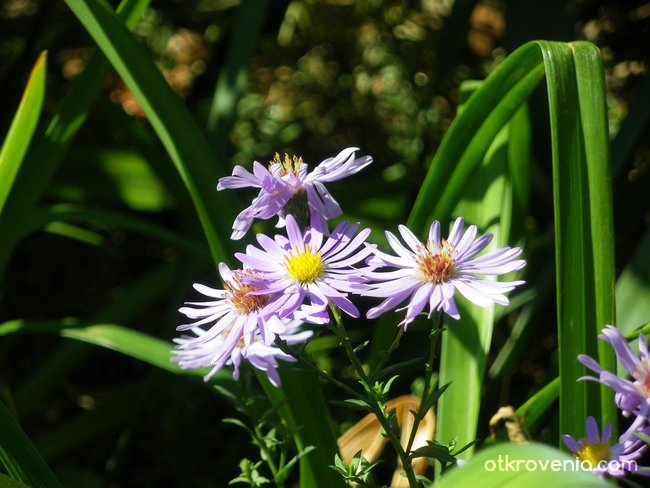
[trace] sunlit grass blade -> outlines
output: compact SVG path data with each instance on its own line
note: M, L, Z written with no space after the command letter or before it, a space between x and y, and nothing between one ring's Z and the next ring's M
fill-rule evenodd
M316 448L300 460L300 488L339 487L346 486L341 477L328 467L333 462L334 454L338 452L336 438L325 399L311 372L292 370L292 365L283 366L281 370L282 388L274 388L262 373L257 374L259 381L272 404L276 406L281 405L279 411L283 419L291 429L295 429L294 439L298 451L312 445Z
M29 486L6 475L0 472L0 488L30 488Z
M501 65L486 79L481 88L467 102L463 111L458 114L444 138L432 162L431 167L421 187L408 220L409 226L417 232L423 232L429 219L447 220L458 202L467 183L471 179L492 141L501 129L513 116L543 78L543 67L537 46L529 42L507 57Z
M0 150L0 215L7 205L7 199L19 171L40 117L46 86L47 53L43 52L39 57L34 65L21 100Z
M228 50L225 63L220 72L211 105L207 123L207 132L218 157L224 157L229 139L228 135L235 120L236 106L243 92L247 81L251 57L259 39L259 34L268 9L270 4L270 0L243 0L238 8L237 14L228 46Z
M15 180L8 198L11 203L0 211L0 232L3 237L0 246L0 277L4 274L8 259L22 234L26 219L43 194L73 139L85 121L86 117L110 70L110 65L101 53L96 53L88 63L83 73L79 76L53 116L43 133L37 133ZM118 8L119 14L129 28L134 28L150 0L124 0Z
M31 216L26 232L32 232L53 222L82 223L89 221L133 232L176 246L197 256L201 256L209 260L210 256L209 250L203 245L182 235L136 215L113 210L86 207L78 205L60 204L37 209Z
M76 368L83 364L97 350L89 344L76 341L65 341L41 360L35 369L17 385L14 398L17 411L23 416L27 415L37 408L60 383ZM153 306L169 294L170 289L178 283L179 264L171 262L156 267L125 287L115 301L90 318L90 323L112 323L129 324L147 308ZM13 322L14 333L25 323L19 320ZM0 337L7 327L0 325Z
M227 237L232 222L236 214L235 203L232 196L226 196L216 191L215 187L218 179L224 172L194 120L177 95L166 82L143 46L137 42L106 4L95 0L66 0L67 4L112 64L139 102L181 176L191 196L215 261L229 260L231 245Z
M602 423L616 423L616 410L612 394L597 384L575 381L587 371L577 360L579 353L598 357L605 369L611 370L615 364L611 348L598 344L597 335L604 324L614 322L614 275L612 205L609 152L602 69L596 47L586 43L571 44L539 42L547 73L553 161L557 303L560 374L560 432L564 434L581 435L586 416L601 417Z
M534 429L542 417L555 402L558 398L560 389L560 378L556 377L531 397L515 411L516 415L520 418L525 429Z
M446 329L442 337L439 377L440 384L452 384L438 401L436 435L438 442L446 446L456 436L458 445L462 446L476 440L485 365L491 342L494 320L494 306L481 308L459 298L458 302L461 319L457 321L449 319L444 320ZM476 224L481 234L489 232L495 236L489 250L508 242L509 228L512 212L512 188L508 174L508 159L509 131L506 126L497 136L490 147L482 165L474 173L474 177L466 188L461 201L453 214L465 217L467 224ZM471 457L474 448L470 448L460 456ZM476 85L465 86L465 90L474 90ZM464 405L461 410L457 405Z
M39 488L52 488L61 486L49 468L4 404L0 400L0 462L11 477L32 487Z

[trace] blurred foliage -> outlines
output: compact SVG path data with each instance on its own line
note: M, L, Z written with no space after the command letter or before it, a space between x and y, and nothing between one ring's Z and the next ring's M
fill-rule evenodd
M455 114L461 81L484 78L512 49L532 37L559 40L586 39L600 46L606 70L611 135L620 151L619 176L615 182L618 270L625 266L649 224L650 136L648 92L648 46L650 42L650 4L642 1L593 0L544 2L436 0L409 1L296 0L288 2L272 2L251 61L247 87L237 106L226 165L268 161L276 151L299 152L311 165L351 144L374 157L376 163L361 174L332 188L346 213L380 227L404 220L442 137ZM64 486L223 486L237 475L239 460L257 455L235 428L218 420L233 414L226 402L195 383L158 372L134 360L87 346L67 348L57 336L21 335L0 339L0 397L10 400L33 379L42 364L54 372L44 398L19 418L28 434L42 450ZM14 255L0 294L0 321L21 318L93 317L132 294L132 284L162 263L174 264L174 280L123 322L169 340L178 319L175 309L188 297L191 280L215 284L214 272L204 257L91 218L83 226L103 237L98 247L42 231L25 236ZM185 211L187 196L178 186L177 176L164 169L167 157L156 140L135 98L116 74L111 74L95 107L44 198L44 203L73 203L130 212L199 242L203 240L193 216ZM169 84L182 98L201 124L205 124L239 3L235 0L162 0L154 2L136 30L136 37L149 48ZM0 9L0 134L5 135L34 61L42 49L49 49L48 83L44 111L49 116L88 61L95 47L63 3L51 0L3 0ZM489 394L487 410L503 401L518 403L554 376L556 339L547 318L551 305L539 309L532 321L539 326L525 357ZM543 236L552 226L548 130L534 133L533 195L527 230ZM105 427L86 437L71 435L99 422L76 423L97 410ZM339 365L326 343L314 356L324 368ZM422 349L422 335L405 336L402 347L416 353ZM505 344L509 327L496 327L493 351ZM534 126L546 117L545 101L531 107ZM407 390L414 373L408 369L395 387ZM549 244L540 237L531 257ZM540 440L548 439L550 428L539 432Z

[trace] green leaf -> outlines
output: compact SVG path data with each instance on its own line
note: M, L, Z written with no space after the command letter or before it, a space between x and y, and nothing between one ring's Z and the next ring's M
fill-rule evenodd
M560 378L555 378L536 393L530 398L520 407L515 412L517 416L523 420L523 424L526 430L532 430L537 424L543 415L558 398L560 389Z
M435 487L450 488L469 486L479 486L483 488L526 488L540 486L551 486L555 488L602 488L616 486L600 479L589 471L580 471L576 469L575 459L557 450L544 445L535 443L523 444L502 443L481 451L464 466L454 468L445 475Z
M8 260L23 231L26 221L25 216L30 214L49 184L51 179L74 137L83 124L93 102L103 86L111 67L101 53L96 53L88 63L85 70L76 80L50 121L44 133L37 133L13 184L9 198L11 204L0 210L0 233L3 237L0 243L0 276L3 275ZM118 8L119 15L130 29L134 28L150 0L123 0Z
M490 348L494 319L494 306L484 308L470 304L462 298L457 301L461 317L458 321L446 320L446 330L442 336L439 380L442 384L453 383L438 402L437 419L437 440L443 444L456 436L463 446L476 438L486 360ZM509 127L504 127L491 144L482 164L475 172L474 176L465 189L463 196L454 213L465 218L467 224L476 224L481 234L490 232L495 236L487 251L508 243L509 229L512 212L512 187L508 173L510 165L508 161ZM463 456L471 457L473 446ZM466 90L461 87L461 95Z
M287 426L294 432L294 440L298 451L302 451L311 445L317 448L300 458L300 484L302 488L317 488L323 486L335 488L346 486L342 479L328 467L338 450L333 426L324 396L317 382L310 372L300 371L281 365L280 369L282 388L276 388L270 384L264 373L256 370L257 377L272 405L282 405L278 410Z
M7 199L28 148L40 116L45 93L46 83L47 52L43 52L36 61L19 105L0 151L0 214L2 214L7 203Z
M30 488L29 486L6 475L0 472L0 488Z
M215 261L230 260L231 243L223 237L228 235L230 226L236 214L233 196L225 196L215 190L218 178L224 174L203 135L176 93L168 85L142 45L137 42L106 4L97 0L66 0L67 4L101 49L139 102L181 176L189 192L202 225Z
M93 222L134 232L176 246L197 256L202 256L210 260L210 252L204 245L159 225L131 213L126 213L114 210L95 208L90 208L80 205L58 204L37 209L32 215L25 232L32 232L54 222L78 223Z
M49 468L4 404L0 400L0 461L10 476L17 480L35 488L61 487L59 483Z
M226 152L229 133L236 117L236 105L244 91L248 77L251 58L258 41L263 22L270 4L270 0L243 0L238 9L233 30L229 43L225 63L220 72L211 105L207 123L207 132L218 156L223 157Z
M610 346L596 338L604 324L614 324L614 264L612 198L604 81L598 49L587 42L570 44L539 42L547 72L553 163L556 269L560 381L560 433L576 435L582 432L587 415L599 416L602 424L609 423L616 425L617 414L612 392L597 384L575 381L587 371L576 359L579 353L597 357L604 368L611 371L615 366L614 354Z

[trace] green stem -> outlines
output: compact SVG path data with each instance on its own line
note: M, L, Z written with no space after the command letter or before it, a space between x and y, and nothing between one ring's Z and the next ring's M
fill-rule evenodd
M400 325L398 332L393 341L391 345L382 355L372 375L373 379L377 377L377 374L381 372L387 362L394 351L398 346L401 338L404 333L404 329Z
M354 390L344 383L338 380L328 373L320 369L302 354L302 351L292 347L279 337L276 337L275 344L281 351L295 358L302 364L306 366L317 374L317 375L341 389L355 398L365 400L365 397Z
M346 330L343 324L339 310L336 306L330 303L330 308L334 321L334 325L330 322L328 326L335 334L360 378L362 383L368 394L368 398L365 399L380 423L388 438L396 451L401 462L410 486L416 488L420 486L412 467L411 460L406 451L402 447L399 439L393 430L388 419L385 415L383 405L378 401L377 394L370 382L370 380L357 356L348 338Z
M425 365L425 383L421 400L414 418L414 422L407 445L406 452L410 454L419 425L421 421L427 413L425 409L426 401L430 394L431 382L432 384L433 369L440 332L439 331L442 319L442 312L436 312L436 316L433 321L433 327L430 336L430 348L428 361Z
M264 440L264 436L257 422L252 409L251 409L250 380L250 371L247 367L247 372L244 381L242 381L242 392L243 400L242 404L246 414L252 422L253 428L250 432L253 438L255 444L259 447L262 459L265 461L278 487L284 488L284 484L283 481L278 481L277 478L279 471L274 461L271 453L266 446Z

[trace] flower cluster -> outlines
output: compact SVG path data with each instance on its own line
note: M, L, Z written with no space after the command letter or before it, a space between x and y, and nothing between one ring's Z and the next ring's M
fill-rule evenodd
M634 472L648 476L648 471L639 471L636 462L649 446L636 435L639 434L650 435L650 427L648 423L650 409L650 366L646 339L643 334L639 334L639 357L634 351L618 329L607 324L599 337L613 347L617 358L633 379L626 379L604 369L592 358L586 355L579 355L578 360L590 370L597 373L597 377L585 376L578 379L596 381L615 390L615 401L624 416L633 418L631 424L615 443L610 445L611 425L606 425L601 439L598 434L598 430L594 419L589 417L587 421L587 437L578 441L567 435L562 436L564 441L578 459L588 462L599 475L623 476L627 472Z
M368 311L367 317L372 319L408 300L405 318L399 325L405 328L429 305L429 315L438 310L456 319L459 315L454 298L455 290L476 305L509 304L505 294L523 281L498 282L482 278L478 275L497 275L519 270L526 262L516 259L522 250L505 246L477 257L490 243L492 236L488 234L477 238L477 227L472 225L465 230L462 217L455 220L448 239L440 238L440 222L432 222L427 242L423 243L405 226L398 227L406 247L390 232L385 233L395 255L385 253L367 241L370 229L359 230L359 225L341 221L330 233L326 221L341 215L341 209L323 184L357 173L373 161L369 156L355 158L356 148L351 147L322 162L311 173L301 158L276 155L267 168L254 161L252 174L240 166L235 167L231 176L220 179L217 189L253 187L260 188L259 195L234 221L232 239L243 237L255 219L268 219L276 215L285 233L272 236L256 234L257 245L249 245L234 257L241 262L241 269L231 270L223 263L218 267L224 284L220 290L195 283L194 288L211 300L189 303L179 311L193 321L177 328L188 333L176 339L175 361L183 368L209 367L206 381L224 366L233 365L236 379L243 359L265 373L274 385L279 385L278 360L289 361L294 359L284 352L277 338L290 345L301 344L313 334L300 328L302 324L327 324L330 320L329 307L335 306L353 318L360 317L360 311L350 298L354 295L386 298L382 303Z

